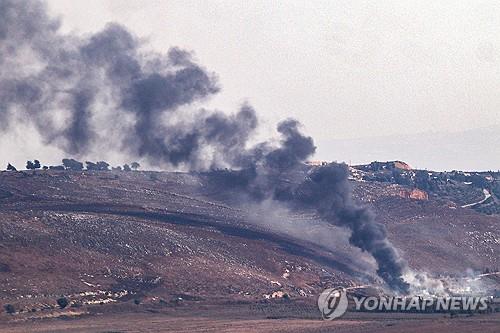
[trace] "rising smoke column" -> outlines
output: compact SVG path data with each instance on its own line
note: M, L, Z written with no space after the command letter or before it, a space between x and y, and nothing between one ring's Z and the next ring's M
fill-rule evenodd
M103 146L108 150L125 151L134 158L143 158L151 164L162 166L186 166L190 171L223 166L239 168L226 182L227 186L239 188L256 200L271 198L315 207L323 219L349 228L352 232L351 243L372 254L379 266L378 273L391 287L401 291L407 290L401 278L404 265L387 239L385 230L382 225L375 223L369 210L355 206L347 180L348 169L341 165L332 165L314 170L306 181L294 191L278 189L281 175L298 170L316 150L312 138L301 134L298 121L289 119L280 123L277 128L282 138L278 145L267 141L248 148L248 142L258 125L256 114L251 105L243 105L237 113L230 115L207 110L186 111L185 107L204 100L219 92L216 76L197 64L190 53L173 47L165 54L143 52L137 38L120 25L110 24L102 31L87 37L59 33L60 22L48 16L45 4L36 0L0 0L0 130L8 130L18 122L26 122L34 125L46 143L55 145L72 155L83 156Z
M348 228L351 232L350 243L373 256L378 265L377 273L393 290L404 293L408 293L409 285L403 280L402 276L406 268L406 263L399 256L396 250L387 238L387 233L385 228L382 224L375 222L374 215L368 208L357 205L352 198L351 188L348 182L349 168L344 164L333 163L326 166L314 169L296 191L295 196L299 202L314 207L322 218L332 223Z
M347 228L352 232L349 240L351 244L371 254L376 261L378 266L377 273L386 283L389 287L398 292L407 293L410 286L401 278L407 266L388 239L386 229L382 224L375 222L375 217L371 210L355 203L352 196L351 187L348 180L349 172L347 165L334 163L314 169L309 173L303 182L295 186L283 188L281 182L283 177L295 172L303 166L303 162L313 155L316 149L311 137L305 136L299 131L299 122L289 119L280 123L277 128L282 137L278 147L272 148L265 144L261 144L258 148L244 153L251 163L232 177L227 185L233 187L237 186L244 190L245 195L250 194L252 199L261 201L271 198L278 201L284 201L293 207L299 208L304 207L314 208L321 218L333 224Z
M304 166L304 162L315 153L316 149L313 140L310 136L303 135L300 131L300 123L293 119L287 119L278 123L277 130L281 135L281 139L276 145L269 142L263 142L248 149L238 149L234 154L230 154L231 165L237 168L237 171L226 172L222 178L218 177L214 181L216 183L221 182L226 186L243 194L244 199L260 201L275 197L282 180L282 177L291 172L297 171Z

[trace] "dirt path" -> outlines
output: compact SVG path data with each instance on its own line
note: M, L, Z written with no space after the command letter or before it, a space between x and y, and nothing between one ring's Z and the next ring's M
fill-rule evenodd
M472 203L460 206L463 208L466 208L473 207L473 206L481 204L488 200L491 196L490 192L486 189L483 189L484 198L481 200L477 202Z

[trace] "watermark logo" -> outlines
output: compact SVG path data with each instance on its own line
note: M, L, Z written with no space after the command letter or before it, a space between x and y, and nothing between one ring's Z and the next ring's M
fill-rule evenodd
M348 305L347 293L345 288L331 288L323 291L320 295L318 299L318 307L322 314L323 319L328 320L332 320L336 318L340 317L346 312Z
M352 310L357 311L390 312L455 312L459 313L482 312L487 311L491 302L491 297L472 297L468 296L442 297L422 297L418 296L408 297L360 297L352 296L353 305ZM324 320L331 320L341 317L347 310L348 306L348 300L347 293L345 288L331 288L323 291L318 298L318 307Z
M447 297L424 297L415 296L411 297L353 297L356 311L377 311L384 312L388 311L397 312L466 312L483 311L487 310L490 299L489 297L469 297L465 296Z

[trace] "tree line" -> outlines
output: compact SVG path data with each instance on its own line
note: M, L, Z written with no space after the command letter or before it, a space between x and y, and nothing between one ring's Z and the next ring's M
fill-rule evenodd
M35 170L39 169L48 170L60 170L81 171L85 170L92 171L110 171L110 164L104 161L93 162L89 161L85 161L85 168L83 163L74 159L68 158L63 158L62 161L62 165L48 166L41 166L40 161L36 159L32 161L28 160L26 163L26 170ZM116 166L111 168L111 170L116 171L135 171L140 168L140 164L137 162L131 162L133 163ZM6 169L8 171L17 171L16 167L9 162Z

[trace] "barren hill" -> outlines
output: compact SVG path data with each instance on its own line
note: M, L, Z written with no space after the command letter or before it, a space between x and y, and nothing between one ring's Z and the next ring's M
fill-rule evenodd
M234 205L230 199L211 185L206 174L104 171L100 172L51 171L1 172L0 181L0 303L13 305L17 311L40 313L55 306L56 299L65 296L75 308L85 304L101 303L128 304L132 302L154 302L174 306L181 302L261 301L271 297L314 298L324 287L335 285L353 286L368 282L379 283L373 272L375 268L372 258L348 244L348 232L336 226L324 225L311 211L278 214L271 219L263 207ZM493 270L499 268L500 238L500 216L488 216L441 199L417 200L401 196L404 186L377 182L353 181L355 199L374 208L378 220L387 226L390 239L413 268L437 274L464 274L468 268L476 271Z

